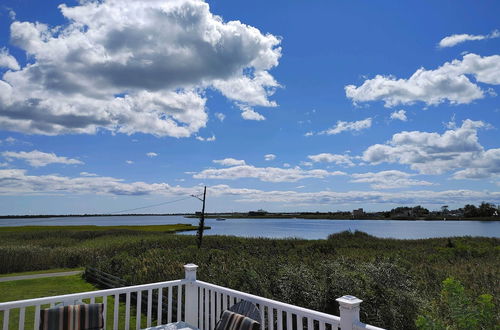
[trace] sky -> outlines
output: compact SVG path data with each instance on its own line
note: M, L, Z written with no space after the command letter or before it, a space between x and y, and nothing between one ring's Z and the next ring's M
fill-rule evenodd
M498 1L255 1L147 0L58 1L4 0L0 6L0 214L152 213L195 212L201 208L200 201L189 196L200 194L207 185L207 212L245 211L263 209L276 212L287 211L387 210L399 206L421 205L435 211L444 205L455 208L484 201L500 205L500 26Z

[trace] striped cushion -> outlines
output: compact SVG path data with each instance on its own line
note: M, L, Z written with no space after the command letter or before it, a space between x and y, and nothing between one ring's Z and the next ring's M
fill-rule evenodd
M45 309L40 311L40 330L98 330L103 329L104 325L103 314L103 305L102 303L95 304L72 305Z
M221 318L216 327L216 330L260 330L260 324L254 320L243 315L226 310L223 313Z

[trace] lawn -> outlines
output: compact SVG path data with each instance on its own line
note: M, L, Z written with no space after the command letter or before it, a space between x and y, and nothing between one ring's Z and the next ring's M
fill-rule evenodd
M27 232L50 231L69 231L73 232L90 231L122 230L130 231L153 232L175 232L184 231L195 230L199 227L188 224L171 224L169 225L161 225L129 226L97 226L93 225L71 226L22 226L4 227L0 227L0 232Z
M0 302L4 302L18 300L82 292L98 290L96 287L82 279L81 275L74 275L72 276L65 276L50 278L35 279L0 282ZM15 309L10 312L9 322L9 329L18 329L19 323L19 310ZM112 329L113 315L114 297L108 297L107 322L107 328ZM30 307L26 309L25 326L26 329L32 329L34 324L34 307ZM124 329L125 309L125 304L120 302L119 309L119 329ZM135 317L136 313L134 308L131 308L130 326L135 326L136 319ZM34 272L20 273L15 275L26 275L36 273L56 272L60 269L57 269L40 272ZM142 327L146 327L146 317L141 318ZM0 314L0 324L3 324L3 314ZM102 302L102 298L97 298L95 302ZM47 308L49 305L43 305L42 308Z

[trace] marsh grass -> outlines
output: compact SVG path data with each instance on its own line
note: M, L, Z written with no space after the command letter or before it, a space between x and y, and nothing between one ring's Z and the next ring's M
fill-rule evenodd
M62 267L78 267L90 265L136 284L177 279L184 277L182 265L191 262L199 265L199 278L204 281L338 315L338 306L334 299L345 294L355 295L364 300L361 310L363 322L393 329L411 329L420 310L439 295L442 281L449 277L457 278L472 295L491 294L497 307L500 294L500 257L500 240L495 238L474 238L470 237L411 240L381 239L359 232L346 232L335 234L324 240L247 238L220 236L206 236L201 249L196 248L195 236L173 235L150 232L105 230L100 232L88 231L0 232L0 273Z

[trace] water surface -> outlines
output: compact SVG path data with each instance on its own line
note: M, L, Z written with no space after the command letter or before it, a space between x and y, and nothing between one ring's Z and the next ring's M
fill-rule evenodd
M500 221L406 221L384 220L331 220L309 219L246 219L228 219L224 221L217 221L213 219L206 219L206 224L213 229L205 230L205 235L230 235L244 237L256 237L279 238L294 237L306 239L325 239L330 234L348 230L354 231L359 230L377 237L407 239L417 239L437 237L468 236L500 237ZM83 217L20 219L0 219L0 226L25 226L90 225L107 226L120 225L152 225L184 223L198 225L198 219L176 216L107 216L105 217ZM195 231L179 233L185 235L194 235Z

